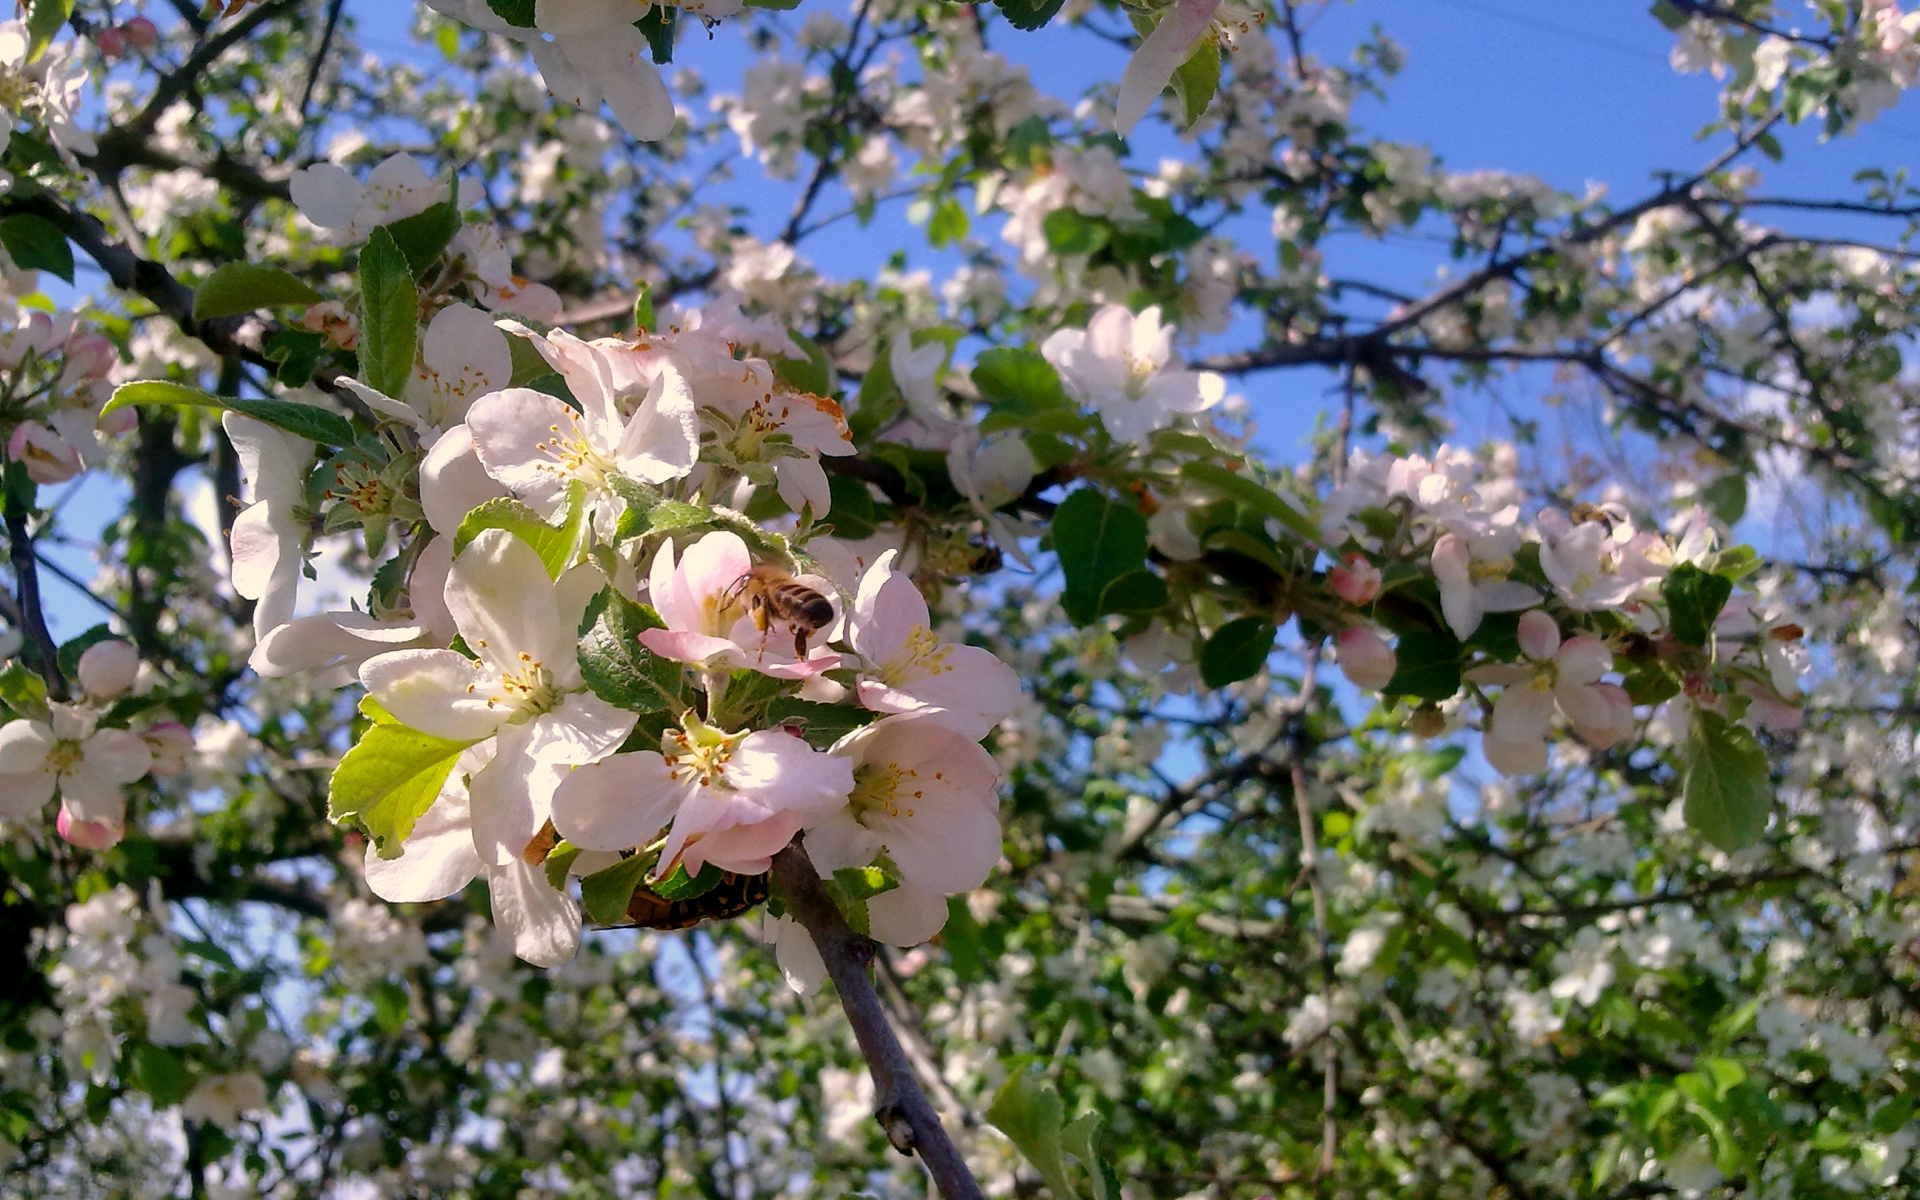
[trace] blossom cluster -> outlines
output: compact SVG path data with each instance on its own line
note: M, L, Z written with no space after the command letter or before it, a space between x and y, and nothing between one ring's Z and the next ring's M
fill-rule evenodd
M122 433L132 428L136 417L129 410L101 416L101 411L112 393L112 377L121 360L108 337L81 324L75 314L20 309L0 333L0 429L6 460L20 464L34 484L60 483L104 463L106 455L99 433Z
M614 916L648 883L674 893L768 871L772 855L801 833L822 873L859 871L861 916L875 937L915 945L944 924L947 896L979 886L999 857L995 764L978 742L1014 705L1019 682L991 653L937 636L926 601L888 548L824 536L832 495L822 460L853 451L839 405L785 381L767 356L795 350L787 334L724 301L668 314L636 340L583 340L558 328L545 334L453 304L430 321L405 398L349 385L402 436L420 441L417 475L379 501L391 515L397 497L414 506L405 583L385 612L328 612L293 619L300 564L313 526L305 477L314 453L306 439L232 412L225 419L244 460L254 500L234 525L234 586L264 613L252 665L267 676L322 671L329 683L362 682L375 723L333 779L333 811L368 828L367 884L389 901L436 900L485 877L498 923L524 958L547 966L568 960L579 946L583 909L566 888L570 874L594 897L610 877L626 884ZM436 754L443 783L397 817L357 782L387 754ZM568 398L507 382L508 336L525 339L553 370ZM778 532L740 513L759 491L789 511ZM337 486L325 495L367 517L370 499ZM782 955L806 964L804 938Z
M8 690L17 716L0 726L0 817L25 824L38 816L55 796L61 800L54 824L60 836L76 846L95 851L111 848L124 837L128 786L145 777L166 778L185 773L194 737L180 722L154 718L134 693L141 680L139 655L128 642L103 639L86 648L79 656L75 676L82 695L69 702L49 701L39 677L14 667L18 685Z
M1799 680L1807 662L1799 627L1732 586L1759 565L1749 549L1727 546L1708 514L1694 508L1671 535L1640 526L1620 503L1541 509L1530 523L1522 518L1522 495L1510 473L1463 449L1442 447L1432 456L1359 453L1321 510L1321 529L1341 559L1326 576L1329 589L1345 609L1335 652L1344 675L1357 687L1426 699L1414 716L1415 729L1433 735L1450 724L1441 704L1458 709L1460 698L1488 709L1482 748L1489 763L1505 774L1529 774L1548 766L1547 736L1558 721L1590 749L1607 749L1637 734L1636 708L1670 703L1773 730L1796 728L1801 720ZM1444 673L1439 693L1461 687L1460 697L1396 685L1401 659L1383 629L1419 642L1421 662L1432 661L1436 647L1460 668L1457 676Z

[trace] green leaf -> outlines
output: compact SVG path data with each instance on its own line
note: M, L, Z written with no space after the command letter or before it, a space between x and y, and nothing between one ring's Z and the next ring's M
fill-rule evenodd
M1127 573L1112 580L1102 591L1099 603L1099 614L1145 615L1165 609L1170 597L1166 582L1159 576L1146 569Z
M1172 89L1181 99L1185 120L1185 127L1190 128L1203 116L1218 88L1221 72L1220 51L1214 39L1202 37L1194 52L1174 73L1171 83Z
M690 703L683 664L654 655L637 640L640 631L664 627L653 611L607 588L588 608L588 631L579 641L578 652L583 679L597 697L622 709L637 712L667 711L678 714Z
M193 316L198 321L252 312L261 308L298 304L311 305L324 299L320 292L288 271L247 262L230 262L217 267L194 291Z
M133 1086L151 1096L157 1108L179 1104L191 1092L194 1080L184 1064L174 1051L145 1041L136 1044L131 1055L129 1077Z
M454 202L450 199L438 203L416 214L391 223L383 227L401 252L414 277L418 278L437 262L461 228L461 216Z
M964 240L970 229L970 220L966 208L949 195L943 198L934 209L927 226L927 236L930 246L937 248Z
M1450 632L1414 627L1400 630L1395 648L1397 670L1382 692L1386 697L1409 696L1437 701L1450 698L1459 691L1462 681L1461 665L1462 645Z
M643 16L634 22L634 26L642 32L649 44L650 56L655 64L666 64L672 62L675 36L680 23L676 19L676 10L673 6L656 4L647 9Z
M827 704L780 696L770 702L766 714L766 723L769 727L787 724L800 729L806 741L817 748L825 749L847 734L871 723L879 717L877 713L849 704Z
M182 385L164 381L142 381L121 385L102 410L102 415L133 406L191 406L216 408L236 412L317 443L337 447L352 445L355 440L355 432L350 422L339 414L311 405L289 401L214 396Z
M777 378L798 391L823 398L831 398L834 393L834 373L830 359L819 345L797 332L789 332L790 339L804 352L805 358L774 356L770 360Z
M1739 473L1732 473L1721 477L1700 492L1700 499L1714 515L1729 526L1736 524L1744 516L1748 502L1748 489L1746 477Z
M21 663L13 661L0 670L0 702L15 714L45 720L49 711L47 686L42 677Z
M360 255L361 315L360 369L365 383L388 397L401 397L414 368L419 318L419 293L405 255L386 228L375 228Z
M1069 619L1077 625L1088 625L1101 615L1101 601L1110 583L1124 575L1144 569L1148 542L1146 520L1130 506L1111 501L1094 488L1083 488L1068 496L1056 512L1050 529L1054 547L1066 579L1061 603Z
M506 530L527 543L539 554L551 578L558 579L570 563L579 548L584 533L583 504L576 502L569 505L566 522L560 528L550 525L528 506L510 498L496 497L471 510L462 521L455 535L454 553L457 557L482 530L496 528ZM576 481L573 488L582 486Z
M1063 6L1065 0L995 0L996 7L1000 9L1004 17L1017 29L1028 31L1036 30L1046 25Z
M1674 636L1685 644L1698 647L1706 646L1715 620L1731 594L1731 580L1707 572L1689 562L1673 567L1662 585L1662 593L1667 603L1670 627Z
M637 284L637 291L633 314L636 331L643 334L653 330L657 317L650 284L643 280Z
M310 381L319 362L326 352L327 344L324 335L304 329L284 328L269 334L262 346L268 360L276 363L275 377L284 387L295 388L303 386Z
M536 0L486 0L489 9L507 23L520 28L533 28L536 24Z
M1218 629L1208 640L1201 652L1199 664L1202 679L1209 687L1220 688L1255 675L1264 665L1273 647L1278 632L1275 623L1263 617L1245 616L1229 622Z
M74 0L33 0L27 20L28 44L28 62L37 60L60 31L71 15L74 7ZM70 274L67 279L71 282Z
M1094 1195L1094 1200L1120 1200L1120 1184L1111 1167L1097 1151L1096 1139L1103 1122L1099 1113L1089 1110L1067 1125L1063 1131L1063 1143L1068 1152L1075 1156L1087 1171Z
M1112 234L1112 227L1104 221L1097 221L1072 209L1060 208L1048 213L1043 220L1042 227L1049 249L1061 255L1091 255L1105 246Z
M1683 812L1688 826L1722 851L1731 853L1756 843L1765 831L1773 801L1767 756L1750 731L1710 711L1696 709L1687 751L1683 789Z
M843 540L858 541L871 536L877 529L877 509L869 486L863 481L835 473L829 477L830 507L827 515L832 522L835 536Z
M684 864L679 864L667 878L648 885L649 889L663 899L674 902L694 899L711 891L722 883L726 873L720 868L711 863L705 863L698 876L689 876Z
M0 241L16 266L25 269L47 270L69 283L73 283L75 266L71 247L61 229L45 218L29 213L19 213L0 220Z
M1069 405L1056 370L1043 356L1030 350L1012 347L995 347L982 352L972 368L971 379L982 398L993 404L1019 402L1036 408Z
M441 739L398 724L377 724L369 728L336 768L329 786L329 819L338 824L353 818L373 840L382 858L399 857L402 842L434 801L463 751L474 742Z
M1281 524L1309 543L1317 546L1321 540L1319 528L1311 516L1266 486L1215 463L1202 461L1190 461L1182 464L1180 472L1183 477L1208 486L1266 516L1279 520Z
M651 856L636 854L608 868L582 878L581 891L583 906L591 919L600 925L614 925L626 923L626 913L635 891L642 883L653 862Z
M1026 1073L1020 1073L1011 1078L1000 1090L986 1114L987 1120L1009 1138L1041 1175L1056 1200L1080 1200L1067 1165L1063 1140L1065 1121L1062 1101L1052 1086Z
M1676 32L1685 27L1689 19L1688 15L1668 0L1655 0L1649 11L1665 28Z
M390 1035L398 1033L406 1027L410 1016L411 1004L406 988L393 979L381 980L373 989L370 997L373 1003L375 1022L382 1031Z

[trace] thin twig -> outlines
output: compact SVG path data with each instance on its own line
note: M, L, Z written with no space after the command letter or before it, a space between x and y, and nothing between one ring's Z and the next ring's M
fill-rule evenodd
M818 949L869 1068L875 1087L875 1115L893 1146L905 1154L918 1153L946 1200L984 1200L983 1193L915 1077L911 1062L889 1024L887 1011L869 974L876 944L849 928L798 839L774 857L772 870L789 914L807 931Z

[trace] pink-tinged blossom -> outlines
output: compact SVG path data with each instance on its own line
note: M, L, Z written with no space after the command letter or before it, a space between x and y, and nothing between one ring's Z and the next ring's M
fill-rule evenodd
M771 462L780 499L796 513L807 509L818 519L831 507L829 484L818 456L843 456L855 453L845 415L836 401L777 385L740 409L715 406L721 445L741 463Z
M1567 717L1576 734L1596 748L1609 747L1632 730L1631 705L1619 687L1598 682L1612 666L1612 653L1597 638L1581 635L1563 641L1556 621L1544 610L1534 609L1521 615L1518 638L1527 663L1483 665L1467 673L1475 683L1502 685L1483 746L1488 761L1504 774L1529 774L1545 769L1547 758L1546 740L1556 709Z
M821 872L870 864L883 851L891 857L906 882L922 890L943 895L970 891L984 883L1001 856L1001 835L996 790L1000 776L992 756L971 739L938 719L938 713L923 712L886 718L844 737L833 749L852 763L854 783L847 805L832 810L807 823L807 847Z
M132 690L139 670L140 662L137 650L129 643L115 638L94 643L82 653L77 664L77 674L82 690L93 699L107 701L117 699Z
M1335 596L1349 604L1363 606L1371 603L1379 596L1383 582L1382 572L1358 552L1347 555L1341 564L1331 569L1328 575L1328 586Z
M112 849L123 839L125 831L124 821L88 820L76 816L69 803L63 801L57 813L55 826L57 834L71 845L96 853Z
M1540 597L1536 590L1505 578L1501 564L1474 561L1467 538L1448 533L1438 539L1432 552L1431 565L1440 589L1443 614L1455 635L1463 640L1471 636L1487 613L1514 611L1536 603Z
M1019 675L985 648L944 642L931 630L929 607L910 577L893 569L896 553L888 551L863 576L850 624L849 641L862 660L858 673L857 694L862 705L881 714L937 710L941 720L976 741L1008 715L1018 702Z
M683 727L664 732L661 752L641 751L617 755L569 773L555 795L553 815L556 830L569 841L586 849L617 850L645 845L671 826L655 875L664 876L680 864L695 875L708 863L738 873L757 874L769 869L772 857L812 818L845 802L856 784L850 760L812 749L804 740L782 730L730 733L688 716Z
M567 768L592 761L618 747L636 719L587 691L579 670L575 631L587 604L605 583L595 568L580 566L553 582L536 551L505 530L482 530L454 562L444 594L459 633L479 660L449 650L419 649L385 653L366 662L359 673L372 698L403 724L436 737L469 743L494 738L494 761L471 781L475 842L486 863L503 866L521 854L549 816L553 788Z
M1115 115L1115 128L1123 137L1141 119L1167 86L1177 69L1190 57L1200 40L1208 34L1221 0L1175 0L1131 57L1122 75Z
M1397 670L1397 657L1393 648L1377 633L1365 627L1351 627L1340 632L1336 640L1336 660L1344 676L1356 687L1369 691L1381 691L1390 682Z
M643 630L638 639L653 653L678 662L748 668L778 679L803 680L841 665L841 656L822 645L809 646L806 659L796 659L792 653L794 630L784 621L770 620L768 629L759 629L749 610L748 577L754 565L745 542L735 533L720 531L705 535L676 559L672 542L664 543L656 554L649 574L649 599L666 628ZM832 585L824 579L806 576L796 577L832 600Z
M1135 444L1180 414L1196 413L1219 403L1225 393L1225 380L1211 372L1191 372L1172 364L1172 327L1161 325L1159 306L1149 307L1137 316L1122 305L1107 305L1094 315L1085 330L1063 329L1051 334L1042 347L1042 355L1058 370L1064 389L1077 401L1094 409L1115 441Z
M1632 555L1623 555L1633 536L1629 525L1622 524L1617 531L1605 521L1591 520L1572 525L1559 510L1546 510L1539 516L1541 568L1562 598L1575 610L1588 611L1618 608L1661 572L1646 561L1643 547L1634 545Z
M158 778L171 778L186 773L189 758L196 746L192 733L186 726L174 721L162 721L147 727L139 734L147 745L152 757L150 773Z
M148 773L152 755L141 737L124 729L96 728L97 714L80 705L54 704L47 721L20 719L0 727L0 816L17 821L32 818L58 792L76 820L119 826L125 821L125 787Z
M307 530L302 506L305 477L314 455L314 443L237 413L225 412L221 422L236 450L252 502L236 516L231 530L232 586L238 595L255 601L254 626L257 639L292 619Z
M83 467L79 452L57 433L35 421L25 421L16 426L7 443L8 460L21 464L32 483L45 485L63 482L77 476Z

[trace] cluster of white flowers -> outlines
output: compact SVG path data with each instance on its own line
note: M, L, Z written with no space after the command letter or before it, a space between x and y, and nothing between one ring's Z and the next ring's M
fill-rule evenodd
M61 802L55 823L59 835L70 843L91 850L109 849L124 837L128 785L148 775L168 777L184 773L193 744L192 734L178 722L129 717L116 710L115 704L135 690L141 666L137 652L127 642L108 640L95 643L79 656L76 673L82 696L73 702L48 702L41 691L34 710L0 726L0 818L23 823L35 819L57 794Z
M291 620L301 551L312 525L300 508L312 447L297 437L229 413L255 500L234 526L235 586L265 613L252 663L265 675L325 670L331 683L358 677L386 721L463 749L442 793L398 841L368 850L367 883L387 900L435 900L485 876L498 923L523 958L550 966L573 957L581 936L582 908L560 884L648 853L653 880L715 868L744 876L766 872L773 854L803 831L823 873L883 862L888 885L866 901L872 933L904 945L926 940L945 923L947 896L979 886L998 859L997 768L978 742L1014 704L1019 682L991 653L938 638L925 601L890 552L806 536L833 505L823 459L853 451L838 404L782 382L765 353L794 353L787 334L723 301L667 316L636 341L543 334L454 305L429 324L412 389L401 399L353 385L369 405L422 438L417 499L425 530L411 555L407 613L330 612ZM671 667L669 725L630 745L640 715L589 688L576 633L590 604L646 603L650 625L627 650ZM471 513L509 500L581 532L564 563L550 562L516 529L461 530ZM801 704L854 706L853 730L827 747L807 742L805 718L762 717L768 696L797 694ZM507 336L525 339L563 379L578 409L545 392L507 386ZM736 510L763 488L795 513L792 537L762 532ZM694 538L648 537L649 512L681 511ZM783 938L783 957L805 964L810 944Z
M1505 774L1534 773L1548 765L1547 737L1558 714L1583 743L1602 750L1635 734L1635 703L1621 683L1606 680L1621 653L1670 671L1676 703L1734 716L1764 728L1793 728L1800 722L1799 679L1807 663L1798 628L1778 613L1763 613L1750 595L1724 596L1705 617L1721 649L1711 660L1680 640L1675 628L1684 619L1662 587L1676 568L1709 569L1725 561L1716 528L1703 511L1693 510L1674 537L1640 527L1620 504L1540 511L1531 525L1524 523L1510 464L1487 464L1471 452L1443 446L1433 457L1356 454L1345 482L1326 498L1320 528L1343 558L1328 574L1329 591L1361 614L1337 634L1337 660L1349 681L1368 690L1386 689L1400 665L1394 648L1373 624L1390 576L1436 583L1434 614L1461 645L1480 649L1463 674L1468 685L1501 688L1492 704L1483 747L1489 762ZM1515 613L1518 656L1501 655L1481 632L1490 617ZM1436 710L1422 732L1444 730L1446 721Z

